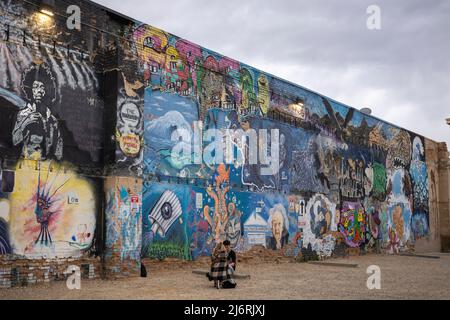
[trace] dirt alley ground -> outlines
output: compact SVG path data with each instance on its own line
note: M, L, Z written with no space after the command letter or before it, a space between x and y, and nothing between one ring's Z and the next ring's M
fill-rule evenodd
M238 299L264 299L277 300L300 299L450 299L450 254L436 253L441 259L435 259L405 256L369 255L329 260L328 262L358 263L358 268L326 266L294 262L290 259L281 258L271 262L248 259L242 259L238 266L238 273L250 274L250 279L237 279L237 289L227 290L218 290L203 276L191 273L196 269L207 270L209 264L206 258L195 262L145 261L148 273L147 279L138 277L114 280L81 280L81 290L68 290L65 281L56 281L25 287L17 287L9 289L0 289L0 299L151 299L194 299L221 299L225 300ZM369 275L366 270L369 265L378 265L381 269L381 290L367 290L366 282Z

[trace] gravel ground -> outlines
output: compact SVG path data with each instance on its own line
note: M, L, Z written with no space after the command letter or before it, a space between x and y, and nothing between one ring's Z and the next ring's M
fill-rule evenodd
M190 299L249 299L253 300L264 299L276 300L297 299L450 299L450 254L436 253L441 259L400 256L371 255L329 260L329 262L358 263L358 268L314 265L306 263L298 263L282 260L275 263L259 263L252 261L241 262L238 266L239 273L250 274L251 280L237 280L238 286L233 290L217 290L205 277L191 273L195 269L208 269L208 259L197 262L170 263L166 262L146 262L148 274L147 278L134 278L104 281L100 280L82 280L81 290L68 290L64 281L54 282L32 286L7 289L0 289L0 299ZM378 265L381 269L381 290L367 290L366 283L368 276L366 270L369 265Z

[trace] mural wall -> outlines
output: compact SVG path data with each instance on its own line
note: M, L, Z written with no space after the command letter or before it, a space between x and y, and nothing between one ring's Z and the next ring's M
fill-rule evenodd
M429 236L429 185L423 137L391 125L324 97L288 83L260 71L147 25L136 24L133 32L134 50L144 74L144 130L143 255L157 258L172 257L191 259L208 254L216 242L229 239L236 250L244 251L256 244L275 250L291 247L296 254L306 250L327 257L353 249L358 251L383 250L393 253L413 249L416 240ZM278 129L279 170L273 174L261 174L267 164L249 163L249 143L245 144L235 132L239 129L248 134L264 129ZM230 151L235 157L229 162L210 164L203 158L210 151L213 158ZM232 149L210 150L207 144L216 139L229 139ZM219 129L224 135L211 139L205 132L209 129ZM187 152L173 152L175 147ZM269 150L271 138L267 138Z
M117 252L121 260L127 259L140 261L141 245L142 232L141 203L142 185L136 179L128 178L108 178L105 183L106 205L105 209L106 223L106 248L109 256Z
M436 171L430 168L423 137L364 114L354 109L150 26L105 13L87 2L80 2L86 23L98 27L75 33L67 32L65 21L47 20L19 1L10 0L0 3L0 24L8 31L0 41L0 255L16 254L30 259L42 257L77 257L92 249L99 236L108 256L137 261L142 257L195 259L209 254L216 242L228 239L237 251L244 252L256 245L295 256L310 254L327 257L354 252L383 251L396 253L413 249L416 242L430 236L430 212L436 212ZM65 3L55 7L63 13Z
M130 257L126 250L132 247L140 253L141 223L132 223L128 221L136 211L129 206L130 198L123 189L104 189L104 172L109 172L111 167L122 167L124 176L139 176L142 172L142 109L143 103L142 76L136 71L136 64L124 58L125 53L111 50L110 45L112 41L92 27L73 32L68 29L64 16L68 4L56 1L54 18L42 14L29 2L9 0L0 2L0 26L3 31L0 43L0 256L10 255L28 259L54 259L87 257L102 253L105 239L114 240L116 230L130 233L123 235L121 255L124 259ZM78 3L83 10L83 21L99 28L118 26L118 22L91 3ZM107 205L119 207L120 216L114 210L109 218L111 237L103 235L103 211ZM117 203L105 203L103 190ZM114 156L111 162L106 161L111 150ZM116 75L113 81L110 76L113 71Z

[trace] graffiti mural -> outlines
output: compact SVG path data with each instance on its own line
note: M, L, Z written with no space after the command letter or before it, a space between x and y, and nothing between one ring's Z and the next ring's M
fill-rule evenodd
M143 142L144 124L143 116L144 92L144 85L141 81L140 74L137 69L125 64L119 76L119 92L117 102L117 116L116 131L115 135L118 147L116 149L116 161L123 168L128 168L130 174L142 175L143 171L142 165L144 140Z
M49 68L43 64L39 65L32 65L25 71L22 81L22 88L26 95L27 101L26 107L18 113L13 132L13 145L22 145L22 155L26 158L39 160L41 159L54 158L61 160L63 155L63 140L58 125L58 121L52 113L50 106L53 104L56 98L56 84Z
M425 157L424 143L420 137L415 137L412 144L412 159L410 168L410 172L413 188L413 207L412 226L411 226L415 239L418 239L427 236L429 233L429 193L428 188L429 188L427 168L425 161Z
M0 24L15 27L0 40L0 168L8 167L0 177L0 254L15 254L29 258L80 256L94 249L97 239L105 240L107 256L139 261L141 257L192 259L208 255L218 242L228 240L236 252L244 252L256 246L298 257L302 261L374 251L395 254L413 249L416 241L430 236L430 213L437 211L437 169L431 170L424 138L318 94L156 28L134 21L124 24L102 15L95 24L104 20L123 33L121 39L111 39L110 35L96 35L82 43L61 31L55 22L42 26L23 6L9 1L0 3ZM103 219L97 219L98 210L104 210ZM40 38L48 34L55 42Z
M178 142L171 139L172 135L175 130L184 130L189 137L193 137L192 122L198 119L198 108L196 103L191 99L147 88L145 95L146 99L145 104L145 117L146 121L144 134L146 142L144 153L144 157L145 173L154 173L168 176L191 177L197 177L202 175L200 166L192 164L192 158L172 157L172 149Z
M167 257L173 257L183 259L190 259L191 255L189 245L189 239L190 231L188 227L190 223L194 226L198 220L192 223L188 214L189 211L193 211L190 188L186 186L153 183L148 185L144 185L143 194L143 210L142 255L149 257L161 259ZM206 244L201 232L207 232L208 227L204 224L198 228L195 241L200 248Z
M297 255L306 254L319 257L342 256L349 252L384 251L394 253L412 249L415 241L429 234L429 208L428 177L423 138L302 88L273 77L253 68L152 27L139 24L133 30L136 51L145 81L144 115L145 163L146 182L150 186L144 198L144 242L154 252L149 256L173 256L189 259L208 254L215 243L228 239L236 250L245 251L257 244L276 251L293 246ZM238 129L248 135L262 129L279 131L279 170L273 174L262 174L263 163L249 163L251 145L231 131ZM210 151L208 137L201 135L199 142L191 139L201 129L219 129L223 140L230 140L234 160L211 164L201 159L203 151ZM151 186L155 178L165 181L165 189ZM189 153L172 153L175 144ZM212 150L212 158L231 150ZM157 203L158 199L174 200L167 205ZM173 135L180 128L184 137ZM268 133L268 147L272 142Z
M278 204L269 210L270 219L269 217L268 224L271 229L271 234L267 240L267 247L274 250L281 248L288 243L289 239L289 224L286 213L286 209L280 204Z
M362 205L358 203L345 202L344 206L340 213L340 219L339 228L340 232L344 235L347 245L351 247L358 247L365 243L366 223L366 214L364 209Z
M141 246L142 211L141 186L135 182L135 179L127 178L112 178L106 182L105 187L107 191L106 196L106 206L105 210L106 216L106 227L107 231L106 246L112 252L118 252L121 259L140 260Z
M332 254L334 247L334 241L333 232L337 232L337 224L336 205L331 202L328 198L320 194L316 194L311 198L306 206L305 212L300 219L299 224L302 228L302 239L304 247L311 243L311 248L321 256L329 256Z
M79 165L88 164L100 164L101 158L103 101L98 95L99 83L94 66L88 59L81 59L79 52L69 51L65 48L51 46L41 43L41 50L34 50L35 40L29 38L30 46L21 46L17 44L0 42L0 48L1 52L0 63L5 67L0 74L0 98L3 117L0 148L3 154L13 156L18 155L26 159L39 160L66 160Z
M16 179L14 191L9 196L9 205L12 213L9 224L11 245L15 253L31 258L42 257L77 257L92 246L95 232L97 205L95 186L87 179L83 178L54 162L37 162L24 160L16 170Z

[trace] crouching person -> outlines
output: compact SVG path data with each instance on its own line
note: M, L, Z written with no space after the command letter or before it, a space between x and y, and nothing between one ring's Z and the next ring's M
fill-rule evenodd
M228 254L226 249L223 243L218 243L214 249L211 258L211 271L209 275L211 280L214 280L214 284L215 288L220 289L222 284L226 280L231 280L231 275L229 271L228 260Z

